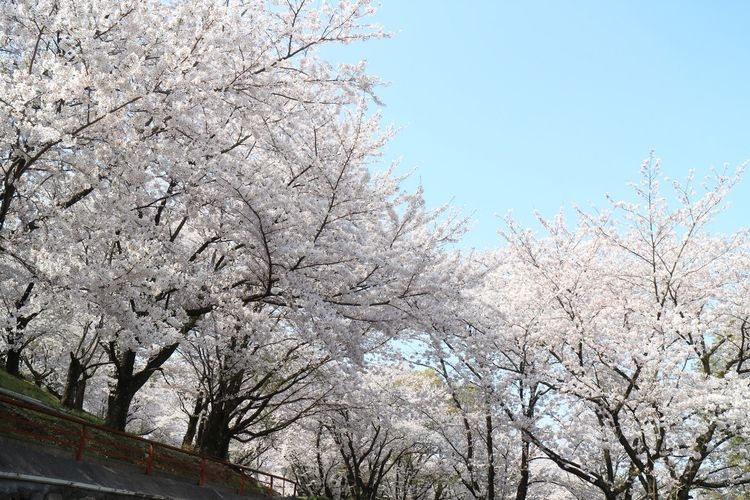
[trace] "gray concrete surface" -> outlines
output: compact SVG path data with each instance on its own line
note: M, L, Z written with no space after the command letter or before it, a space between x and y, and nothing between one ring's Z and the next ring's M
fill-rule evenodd
M72 451L53 448L33 443L0 436L0 499L27 500L62 500L69 499L84 500L148 498L153 499L222 500L266 500L270 497L251 495L240 496L227 489L211 486L201 487L168 477L155 474L149 477L132 465L111 461L87 462L74 460ZM43 484L38 478L48 478L59 484Z

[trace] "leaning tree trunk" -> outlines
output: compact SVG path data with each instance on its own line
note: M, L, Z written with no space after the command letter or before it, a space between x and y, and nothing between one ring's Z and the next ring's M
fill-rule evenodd
M20 332L25 329L28 324L33 318L37 316L38 312L34 312L26 316L19 315L16 319L16 332L8 334L8 342L11 346L6 355L6 359L5 368L6 372L13 376L20 377L21 352L23 348L23 344L18 345ZM27 286L24 292L20 298L15 304L16 310L20 311L28 302L34 287L34 282L30 282Z
M118 430L124 431L127 424L127 419L132 401L137 391L130 388L129 384L118 381L115 386L111 387L108 399L107 411L105 419L105 426Z
M17 378L21 376L21 351L25 345L19 342L19 337L31 320L35 318L39 311L24 316L19 315L16 319L16 332L9 332L8 339L9 348L5 358L5 371ZM16 301L16 311L20 311L22 307L26 305L31 297L31 293L34 289L34 283L33 281L26 286L21 298Z
M182 449L192 449L200 417L204 407L203 397L203 393L199 391L192 414L189 417L187 429L183 438L182 445Z
M127 419L131 403L136 394L150 378L171 356L181 344L176 343L163 347L147 361L146 365L140 372L135 372L135 363L136 355L134 351L127 350L119 354L115 343L111 342L107 351L110 361L114 364L116 381L110 388L105 425L116 430L124 430L127 423ZM207 311L198 310L190 312L188 320L181 327L181 334L186 334L195 326L198 320Z
M110 388L110 393L108 399L107 413L105 419L105 426L121 431L125 430L128 415L133 398L154 373L167 361L180 344L176 343L163 348L149 359L145 367L141 371L135 372L135 363L136 355L134 351L130 350L125 351L118 356L115 353L115 346L111 344L108 351L110 359L114 364L116 381Z

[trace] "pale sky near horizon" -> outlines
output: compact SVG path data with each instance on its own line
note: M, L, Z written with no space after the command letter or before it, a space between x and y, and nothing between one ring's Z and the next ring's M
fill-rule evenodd
M737 1L713 2L575 0L571 1L511 1L383 0L376 18L394 37L345 47L344 60L367 59L370 72L391 83L378 91L384 121L402 129L386 151L386 159L400 158L403 171L415 170L411 185L422 184L428 204L433 207L450 202L476 221L465 242L466 247L488 248L499 245L497 230L503 223L496 215L511 211L524 225L532 225L534 209L551 218L561 206L606 207L605 192L620 198L630 196L626 183L638 180L640 163L654 150L667 176L683 179L692 168L699 179L710 173L710 167L734 167L750 159L750 3ZM750 225L750 175L730 195L731 207L714 225L716 231L731 232Z

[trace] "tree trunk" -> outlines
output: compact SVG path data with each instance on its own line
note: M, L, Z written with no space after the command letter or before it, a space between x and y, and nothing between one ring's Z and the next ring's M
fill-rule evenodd
M79 359L69 352L70 362L68 368L65 386L62 399L62 403L64 407L82 409L82 397L85 390L85 381L82 380L84 369ZM84 383L84 390L82 392L79 386ZM80 395L81 402L78 401Z
M650 473L647 478L648 488L647 497L650 500L658 500L659 498L658 484L656 478ZM680 499L679 495L677 498Z
M199 393L196 400L192 414L189 417L187 430L183 438L182 445L182 449L192 449L199 421L200 415L203 409L203 394Z
M680 485L677 490L673 495L672 497L676 500L687 500L691 498L690 492L690 488L685 485Z
M111 387L108 399L107 413L105 419L105 426L118 430L124 431L127 424L127 418L132 400L138 390L132 390L131 385L118 380L115 386Z
M105 426L123 431L127 423L127 418L132 400L136 394L150 378L169 358L180 345L176 343L163 348L149 359L145 367L140 372L135 372L135 365L136 353L131 350L124 351L118 356L114 345L110 345L108 352L110 359L115 365L115 372L116 382L110 388Z
M20 370L21 350L8 349L6 356L5 371L9 374L16 377L20 377Z
M442 500L443 498L444 484L440 481L436 486L433 500Z
M90 378L84 374L83 378L81 379L76 388L75 402L73 408L79 410L83 410L83 406L87 384L87 380Z
M522 450L520 468L520 475L516 495L516 500L525 500L527 496L530 475L529 470L529 446L528 438L524 435L522 438Z
M202 432L196 444L196 451L200 454L224 460L228 460L228 450L233 435L229 427L230 413L221 404L220 407L212 407L210 412L205 420Z
M485 415L486 435L486 443L488 463L487 478L487 500L495 500L495 473L496 475L495 466L494 454L493 433L493 426L492 417L489 413Z
M11 346L7 352L6 359L5 370L11 375L20 378L21 351L25 345L21 344L15 349ZM16 326L17 332L9 334L7 339L10 346L17 345L21 331L25 329L28 324L39 312L35 312L27 316L18 316L16 319ZM34 286L34 282L30 282L19 300L15 304L16 310L20 311L23 306L27 304Z

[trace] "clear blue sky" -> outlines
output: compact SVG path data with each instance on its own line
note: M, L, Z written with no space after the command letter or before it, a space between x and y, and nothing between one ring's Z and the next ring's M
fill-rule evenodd
M403 128L387 150L388 158L400 158L404 169L416 169L415 180L423 185L430 206L451 202L476 220L465 244L484 249L499 244L497 215L512 209L519 220L530 226L534 209L550 217L563 205L606 207L604 193L627 197L627 182L637 180L640 162L654 149L667 175L682 179L692 167L699 178L708 174L711 166L738 165L750 158L750 2L604 1L383 0L376 18L394 37L346 47L346 59L367 58L370 71L391 83L378 93L386 105L381 111L386 121ZM750 225L750 172L731 196L732 206L714 227L726 233Z

